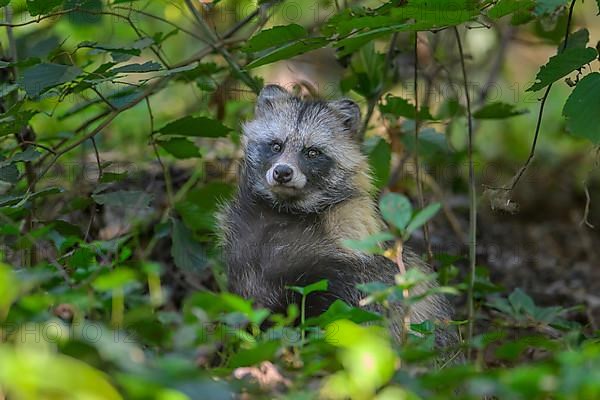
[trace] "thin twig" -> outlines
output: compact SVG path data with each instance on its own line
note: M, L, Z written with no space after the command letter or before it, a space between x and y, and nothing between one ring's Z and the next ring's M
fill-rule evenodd
M510 191L514 189L529 166L534 158L544 112L546 102L554 83L550 83L547 87L542 98L535 129L534 137L528 158L524 164L519 170L508 185L501 188L493 188L496 189L500 189ZM573 12L576 0L572 0L570 5L566 28L563 45L559 52L560 55L567 47Z
M401 343L405 344L407 341L408 333L411 325L410 312L410 306L408 301L410 294L408 289L404 288L402 292L403 294L403 299L408 302L402 318L403 322L403 328L401 334ZM404 264L403 257L403 243L401 240L397 240L396 245L396 263L399 269L401 275L406 275L406 268Z
M476 261L476 235L477 219L476 188L474 171L473 152L473 128L470 99L467 78L467 74L464 59L464 54L460 36L457 26L454 30L458 48L466 101L468 129L468 147L469 177L469 253L469 265L468 304L468 329L467 340L469 344L468 356L472 358L472 343L475 313L474 310L474 289Z

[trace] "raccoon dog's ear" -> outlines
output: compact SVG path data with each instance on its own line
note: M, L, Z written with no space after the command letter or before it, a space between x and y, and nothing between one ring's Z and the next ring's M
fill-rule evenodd
M334 101L328 103L330 107L340 115L343 123L353 137L357 136L359 132L361 124L361 114L359 106L353 101L349 99L342 99Z
M264 112L268 110L272 110L274 103L282 99L291 96L285 89L278 85L271 84L265 86L261 91L257 99L255 110L255 115L264 115Z

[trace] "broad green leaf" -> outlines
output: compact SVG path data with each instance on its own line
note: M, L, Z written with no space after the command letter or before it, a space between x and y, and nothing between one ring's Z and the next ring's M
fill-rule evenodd
M487 104L475 112L474 111L473 117L477 119L504 119L524 114L529 111L523 109L517 110L514 104L509 104L501 102L494 102Z
M19 293L19 284L13 271L7 264L0 263L0 323L8 314L9 308L16 299Z
M328 40L323 37L313 37L315 38L300 39L283 45L272 50L268 50L263 54L246 66L246 69L251 69L285 59L288 59L301 54L324 47L328 44Z
M149 207L153 197L151 194L142 191L134 190L130 191L122 190L106 193L92 194L92 197L97 204L125 208L144 208Z
M573 135L586 138L596 144L600 144L600 73L595 72L586 76L578 82L575 88L565 103L562 114L567 118L566 127Z
M390 173L391 153L391 146L386 141L381 138L374 138L375 144L371 146L370 150L367 152L368 156L369 164L371 168L373 179L373 183L376 188L380 189L387 185Z
M287 289L291 290L300 294L304 296L308 296L310 294L314 292L321 291L327 291L328 287L328 281L325 279L308 285L303 287L297 286L288 286Z
M0 358L2 362L2 368L0 368L0 386L8 398L49 400L50 399L122 400L121 396L102 372L79 360L62 354L53 354L42 346L32 346L24 345L14 348L5 344L0 346ZM39 327L39 333L44 328Z
M568 38L567 45L566 49L573 48L585 48L589 40L589 32L586 28L582 28L582 29L570 34ZM564 46L564 39L557 48L561 51Z
M144 73L149 72L160 71L162 68L161 64L153 61L149 61L142 64L136 63L118 67L112 69L108 72L115 73Z
M386 103L379 106L382 113L392 115L396 117L402 117L410 119L414 119L416 113L415 106L411 104L405 99L388 94L386 97ZM428 107L422 107L419 109L418 116L419 120L436 120L430 113Z
M497 19L510 14L517 12L523 11L527 12L532 9L535 3L533 0L500 0L489 10L487 14L490 18Z
M268 341L257 344L254 348L248 349L244 349L240 350L231 357L229 361L229 367L234 368L256 365L263 361L272 359L280 346L280 341Z
M350 249L359 251L370 254L380 254L384 252L384 248L382 246L383 242L394 240L394 236L388 232L384 232L380 233L374 234L360 240L354 240L348 239L343 241L344 246Z
M424 208L420 210L413 216L406 229L407 233L409 234L413 232L417 229L422 226L437 214L441 207L441 203L433 203Z
M185 270L194 271L200 271L207 267L206 257L204 256L205 252L201 245L194 240L192 233L182 222L177 219L172 219L172 241L171 254L177 267Z
M170 138L166 140L157 140L156 143L162 148L175 157L179 159L196 158L201 158L202 156L198 147L194 143L189 140L185 138Z
M191 229L197 231L214 231L216 224L215 212L217 211L218 205L233 195L234 191L234 186L223 182L211 182L203 186L189 191L184 199L175 204L175 208L186 225Z
M432 128L426 128L421 130L420 131L418 137L418 150L420 156L429 157L440 155L448 155L453 152L448 143L446 135L437 131ZM402 141L410 152L414 153L415 149L414 123L411 123L409 128L405 131L410 133L402 136ZM403 125L403 127L409 125L408 123Z
M510 303L513 308L517 313L521 313L523 311L532 316L534 315L536 307L531 297L521 290L522 289L517 288L509 295L508 299Z
M35 16L39 15L46 14L52 11L62 4L63 4L64 0L27 0L26 2L27 8L31 16Z
M117 269L101 275L96 278L92 284L93 288L99 291L111 291L117 289L122 288L136 281L136 277L135 272L130 269L122 267L118 267Z
M272 28L264 30L252 37L247 43L243 50L246 52L257 52L283 45L296 40L308 38L308 34L305 28L297 24L289 24L291 25L280 26L276 26Z
M220 122L207 117L199 117L188 116L172 122L161 128L157 132L163 135L171 135L214 138L226 136L231 130Z
M380 202L380 210L384 219L399 230L404 230L411 219L412 213L412 207L410 202L406 196L395 193L389 193L384 195Z
M382 319L381 315L373 313L357 307L353 307L340 300L336 300L331 305L324 313L315 318L311 318L306 321L306 325L317 325L323 327L325 327L335 321L342 319L346 319L359 324L369 322L378 321Z
M526 91L536 91L541 89L566 76L570 73L578 69L595 60L598 54L596 50L592 48L569 48L561 53L551 57L546 65L542 66L536 77L536 82Z
M29 97L37 97L48 89L71 81L77 78L83 72L80 68L73 66L59 64L43 63L34 66L25 70L19 78L18 83L27 93Z
M102 15L101 13L103 6L102 0L65 0L64 8L68 9L74 8L79 9L69 14L69 21L71 24L84 26L98 23L102 21Z

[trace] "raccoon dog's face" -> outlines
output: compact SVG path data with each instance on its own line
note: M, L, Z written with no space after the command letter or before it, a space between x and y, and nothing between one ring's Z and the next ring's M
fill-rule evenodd
M292 95L278 85L268 85L261 92L257 101L254 120L244 124L245 170L246 185L253 191L282 212L307 213L318 212L331 205L345 200L357 192L356 175L366 174L364 158L360 151L359 143L356 139L360 124L360 109L352 100L325 101L303 100Z

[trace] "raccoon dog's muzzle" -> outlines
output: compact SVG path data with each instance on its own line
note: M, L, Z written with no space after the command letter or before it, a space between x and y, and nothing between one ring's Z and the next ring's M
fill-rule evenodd
M299 190L304 188L306 184L306 176L302 173L298 167L293 164L288 162L281 161L274 164L266 173L266 180L273 191L280 191L284 193L294 189Z

